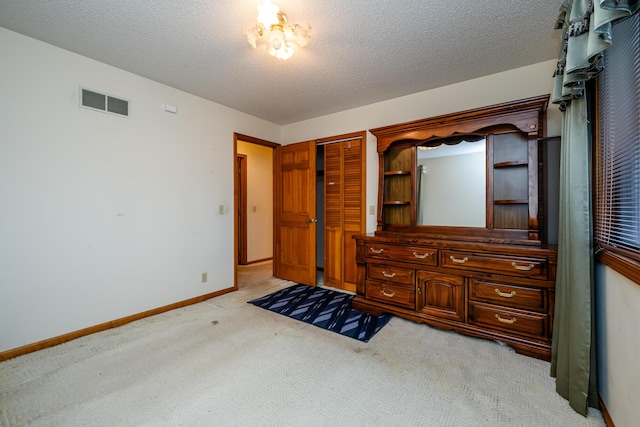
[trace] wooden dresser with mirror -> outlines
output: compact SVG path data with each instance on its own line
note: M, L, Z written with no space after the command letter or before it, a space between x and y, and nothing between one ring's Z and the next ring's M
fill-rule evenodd
M376 233L356 236L357 294L353 302L353 308L375 314L389 313L415 321L473 336L488 338L511 345L517 352L546 360L550 360L557 252L555 246L548 245L547 228L550 219L545 206L546 199L545 144L539 142L544 138L548 95L369 130L376 136L379 161L378 219Z

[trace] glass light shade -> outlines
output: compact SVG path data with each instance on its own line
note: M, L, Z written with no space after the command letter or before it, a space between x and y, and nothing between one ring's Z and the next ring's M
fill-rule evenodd
M258 12L258 16L257 21L265 27L269 28L273 25L278 24L279 20L278 16L279 8L278 6L271 3L270 0L266 0L263 4L257 6Z
M271 30L266 38L267 38L267 52L271 55L276 57L280 59L288 59L293 55L294 51L293 47L290 42L286 39L285 34L282 30L276 27Z
M261 34L264 32L264 28L263 29L260 25L243 30L244 37L246 37L248 42L254 49L258 47L258 43L261 38Z
M277 51L281 49L285 46L285 41L284 34L279 30L273 30L269 32L267 39L269 48L273 51Z

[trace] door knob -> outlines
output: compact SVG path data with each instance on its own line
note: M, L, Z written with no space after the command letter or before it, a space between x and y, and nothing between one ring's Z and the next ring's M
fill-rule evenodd
M306 222L308 223L312 223L317 222L317 219L310 218L309 220L308 218Z

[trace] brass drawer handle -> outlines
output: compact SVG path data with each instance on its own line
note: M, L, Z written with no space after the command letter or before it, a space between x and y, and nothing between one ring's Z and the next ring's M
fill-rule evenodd
M413 252L413 256L418 259L424 259L430 256L432 254L430 253L425 253L421 255L416 252Z
M383 289L382 288L381 293L383 296L391 298L395 296L395 292L392 291L390 292L385 289Z
M503 318L499 315L501 314L495 314L496 319L502 323L508 324L512 324L516 322L516 318L515 317L511 317L510 319Z
M520 265L515 262L513 262L511 263L514 268L521 271L528 271L532 270L535 266L532 262L528 265L524 266Z
M468 257L464 257L463 259L458 259L453 256L450 256L450 260L455 263L459 264L463 264L467 262L468 261Z
M396 275L395 271L394 273L387 273L386 271L382 271L383 276L385 276L387 278L394 278Z
M378 249L372 248L370 248L370 251L374 254L381 254L385 251L384 250L383 248Z
M500 296L500 297L509 298L516 296L516 291L512 291L509 293L501 292L497 287L495 290L496 294Z

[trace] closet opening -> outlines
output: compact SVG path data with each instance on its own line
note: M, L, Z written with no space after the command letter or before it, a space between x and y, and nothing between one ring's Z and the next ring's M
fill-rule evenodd
M317 221L316 250L316 286L324 286L324 259L325 255L324 238L324 210L325 206L324 201L324 190L325 186L324 171L324 144L318 144L316 148L316 217Z

